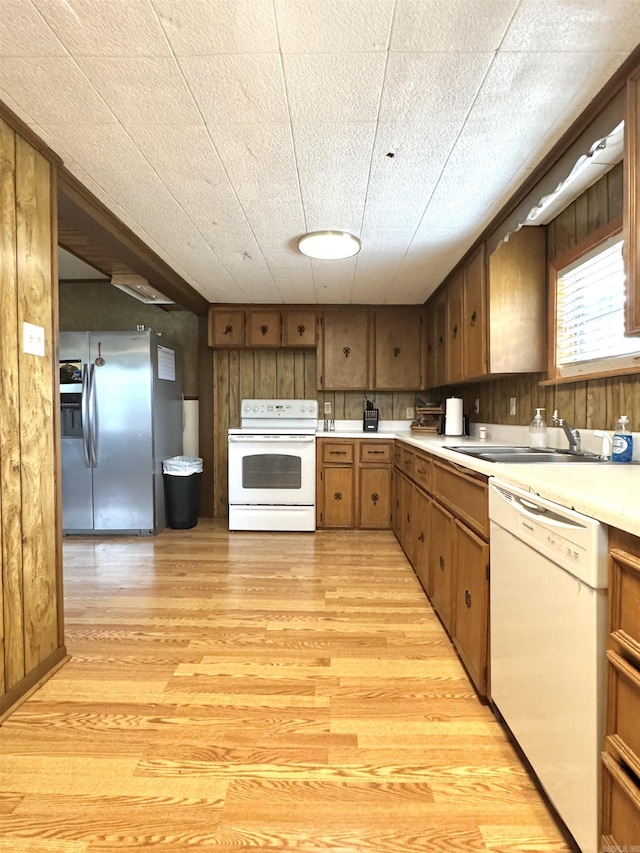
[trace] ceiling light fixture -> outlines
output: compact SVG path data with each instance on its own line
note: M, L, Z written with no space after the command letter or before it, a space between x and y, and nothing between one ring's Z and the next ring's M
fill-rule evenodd
M351 257L357 254L361 247L360 240L349 232L327 230L308 233L298 240L298 250L305 255L317 259L342 259Z

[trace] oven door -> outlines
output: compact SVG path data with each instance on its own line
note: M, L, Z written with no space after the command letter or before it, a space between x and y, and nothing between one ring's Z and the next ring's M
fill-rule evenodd
M231 434L229 438L229 503L233 505L266 505L315 506L316 441L314 435L253 435Z

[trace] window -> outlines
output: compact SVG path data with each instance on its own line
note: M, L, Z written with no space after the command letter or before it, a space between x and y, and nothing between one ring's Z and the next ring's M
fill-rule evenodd
M640 366L640 338L625 337L625 281L622 251L623 243L622 235L618 232L588 249L556 271L556 367L559 378L599 373Z

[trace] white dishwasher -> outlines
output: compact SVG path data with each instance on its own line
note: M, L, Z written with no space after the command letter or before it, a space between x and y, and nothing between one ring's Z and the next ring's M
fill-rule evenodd
M490 618L491 699L518 742L554 806L583 853L596 853L599 849L599 795L600 755L603 739L607 564L607 529L594 519L492 478L489 490L491 567Z

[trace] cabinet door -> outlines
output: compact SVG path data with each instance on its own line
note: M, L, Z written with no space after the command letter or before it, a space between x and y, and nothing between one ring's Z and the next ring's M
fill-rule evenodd
M626 297L625 314L626 334L640 335L640 72L636 71L627 79L627 114L625 122L624 143L624 168L625 172L624 191L624 205L623 220L625 224L624 262L626 277Z
M366 310L360 312L344 310L339 312L328 311L323 314L320 336L320 351L318 361L318 387L331 390L367 390L370 386L368 369L369 361L369 314Z
M442 289L435 302L436 344L434 373L436 386L441 386L446 384L447 378L447 297L446 290Z
M413 495L413 522L414 544L414 569L428 595L431 595L431 583L429 571L429 545L430 523L431 501L428 495L419 488L415 488Z
M287 311L284 316L283 325L283 341L285 346L290 347L316 347L316 314L312 311Z
M323 487L323 526L330 528L354 528L354 470L352 466L327 466L322 469Z
M359 467L359 527L371 529L388 529L390 525L391 481L391 470L389 466L382 467L368 466Z
M399 542L401 542L402 508L402 486L403 476L398 467L394 467L392 477L392 499L391 518L392 528L395 535Z
M446 355L447 363L446 374L448 383L461 381L463 365L462 359L463 353L462 343L463 339L463 292L464 274L461 270L455 277L450 280L447 286L447 324Z
M396 309L379 309L374 312L375 332L375 357L373 387L377 390L418 390L424 387L423 380L423 338L422 309L418 307Z
M213 347L240 347L244 346L244 328L245 316L244 311L236 310L225 310L221 311L215 310L210 310L209 315L209 345Z
M412 481L404 476L402 486L402 494L401 543L409 561L414 564L413 515L413 494L414 486Z
M481 695L486 695L487 677L486 671L488 634L488 607L489 585L488 576L489 546L456 519L454 525L454 575L453 584L454 594L452 610L452 638L473 682Z
M453 554L453 516L434 500L431 510L431 524L429 540L429 567L432 587L431 600L446 629L451 633L451 613Z
M486 290L486 276L485 247L484 242L473 256L465 268L465 277L463 297L463 376L465 380L485 375L488 369L487 358Z
M281 315L280 311L252 311L249 316L248 327L248 345L252 347L278 347L280 344L280 337Z
M425 318L425 371L426 387L429 389L437 386L438 382L437 368L438 334L436 300L432 299L427 302Z

